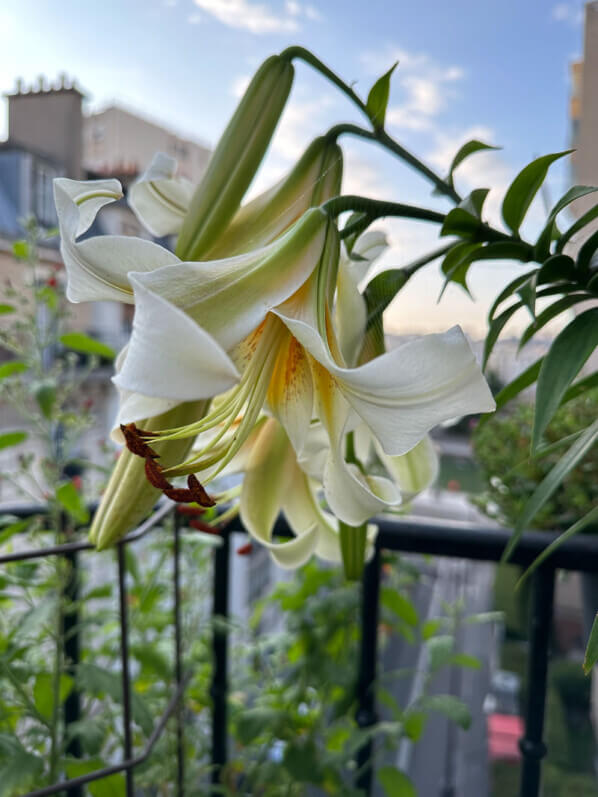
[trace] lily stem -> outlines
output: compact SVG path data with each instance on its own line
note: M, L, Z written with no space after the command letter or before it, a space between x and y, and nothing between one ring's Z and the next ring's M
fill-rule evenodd
M436 189L456 203L460 202L461 198L452 185L438 175L418 158L393 139L382 127L376 127L370 132L356 126L347 125L339 127L339 134L348 132L376 141L399 157L433 183ZM308 50L300 46L292 46L281 52L281 57L291 60L300 59L315 69L344 93L371 123L371 119L366 105L351 87L312 53Z
M445 214L432 210L406 204L367 198L354 195L336 196L322 204L321 208L335 218L342 213L350 210L364 213L373 220L385 216L402 217L429 221L442 224L445 219Z

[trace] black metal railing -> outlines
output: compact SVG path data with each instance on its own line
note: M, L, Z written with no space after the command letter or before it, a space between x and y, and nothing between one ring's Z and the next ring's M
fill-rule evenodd
M185 688L191 675L183 672L181 625L180 565L181 561L180 529L185 517L173 512L174 505L162 506L144 523L117 544L117 559L120 629L120 655L122 686L123 758L121 762L84 775L31 791L23 797L48 797L62 792L72 797L82 797L84 785L118 773L125 773L127 797L135 797L135 769L147 760L171 717L176 720L176 796L185 797L185 778L183 710ZM125 548L149 533L170 513L174 514L173 575L174 672L175 681L170 699L141 752L133 751ZM356 700L357 704L356 721L361 728L372 727L378 719L375 697L378 657L378 622L381 580L381 552L385 550L426 554L462 559L499 562L510 536L508 530L455 522L424 522L413 519L384 517L377 520L379 528L374 554L364 570L361 615L362 628ZM547 751L543 739L550 636L554 603L555 569L585 572L598 572L598 537L582 535L568 540L532 574L532 601L529 620L528 686L524 711L525 733L519 744L522 757L520 797L537 797L539 793L542 761ZM212 648L213 663L211 684L212 712L211 780L215 787L227 760L228 644L226 622L215 622L213 631ZM75 607L78 594L78 554L94 547L82 540L0 555L0 564L61 555L70 561L71 573L65 588L65 598ZM232 524L221 532L221 544L215 548L212 617L226 620L228 616L230 549L230 533L244 531L242 526ZM555 539L553 534L531 531L523 535L511 558L512 563L527 566ZM371 738L357 753L357 788L370 796L373 786L373 742ZM78 663L79 643L76 630L78 619L72 612L65 615L66 660L72 668ZM64 723L69 724L79 719L81 696L75 690L64 703ZM25 517L42 513L43 507L9 509L10 514ZM275 534L288 536L292 533L281 517L276 523ZM75 757L81 756L81 749L73 742L68 752Z

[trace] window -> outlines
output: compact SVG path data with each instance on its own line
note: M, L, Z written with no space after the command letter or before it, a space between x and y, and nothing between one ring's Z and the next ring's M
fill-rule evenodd
M34 184L33 199L34 201L33 212L39 222L45 226L53 226L57 223L57 219L53 196L53 179L58 176L57 172L53 169L44 164L38 164L34 174Z

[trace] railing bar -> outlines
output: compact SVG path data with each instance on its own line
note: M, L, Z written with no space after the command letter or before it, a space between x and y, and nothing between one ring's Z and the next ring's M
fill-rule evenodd
M212 783L217 786L220 782L221 771L227 760L227 703L228 681L228 635L225 625L228 615L229 569L230 535L226 529L221 535L222 544L215 549L214 560L213 610L212 617L214 624L212 649L213 653L213 661L212 680L210 692L213 707L212 716Z
M546 746L543 741L543 732L547 684L548 662L551 629L553 612L555 572L553 566L540 567L533 575L532 588L532 604L529 622L529 654L527 668L527 696L525 710L525 736L518 742L523 758L521 774L520 791L521 797L535 797L539 794L541 773L541 762L546 753Z
M72 552L66 555L66 564L68 568L64 590L65 604L62 611L62 629L65 664L65 672L76 680L77 670L80 658L79 611L78 607L79 591L79 580L78 557L77 552ZM65 730L71 725L79 721L81 717L81 697L79 689L75 686L65 699L63 711ZM71 739L66 747L66 754L75 758L82 758L82 751L81 738L77 735ZM69 797L82 797L83 792L80 787L74 786L67 791Z
M361 606L361 633L359 666L356 690L357 703L356 722L361 729L373 726L377 719L374 683L376 679L377 663L377 633L378 625L381 567L380 546L377 540L373 556L364 569ZM371 737L357 752L357 768L358 774L355 785L367 795L371 794L373 775L373 741Z
M177 685L180 689L182 681L182 631L180 574L180 527L179 514L175 511L173 520L174 524L174 546L173 557L174 601L175 665L175 676ZM185 764L184 755L184 704L181 699L177 707L176 725L177 751L177 797L184 797L184 768Z
M136 757L87 774L22 795L22 797L49 797L59 792L75 786L80 786L133 768L143 763L148 758L170 719L192 675L188 674L171 698L160 720L156 725L143 752Z
M118 569L120 633L122 683L123 726L124 734L124 746L125 760L132 758L131 701L129 659L128 618L126 574L125 549L122 542L117 545ZM134 783L133 770L129 768L125 771L127 797L134 797Z

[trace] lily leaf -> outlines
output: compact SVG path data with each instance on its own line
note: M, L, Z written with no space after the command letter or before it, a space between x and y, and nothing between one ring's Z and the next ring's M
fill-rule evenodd
M491 323L485 341L483 359L483 368L485 368L491 353L498 338L504 327L510 319L523 305L523 301L517 301L506 309L499 315L494 318Z
M544 360L538 379L535 414L532 438L532 450L536 449L547 426L558 407L566 391L598 344L598 308L591 308L578 316L557 336Z
M395 767L389 765L379 768L376 775L387 797L417 797L417 793L413 784L407 775Z
M541 312L522 334L517 350L521 350L526 343L541 329L554 318L562 313L569 308L582 301L587 301L587 295L582 293L577 294L572 294L565 296L558 300Z
M565 246L573 236L585 226L598 217L598 204L585 213L561 235L557 242L556 249L557 252L562 252Z
M588 452L598 439L598 420L584 431L550 471L536 489L526 504L515 527L500 561L507 561L517 544L524 531L529 525L537 513L557 488L569 472Z
M496 312L499 306L515 292L517 288L523 284L528 278L537 272L537 269L523 275L519 275L506 286L496 298L489 312L488 319L490 324L493 320Z
M505 195L502 206L502 215L505 222L512 232L517 234L532 201L544 181L550 166L553 162L571 153L573 149L562 152L546 155L536 159L527 165L515 178L509 187Z
M573 280L575 277L575 263L571 257L561 254L555 254L546 259L540 269L538 276L538 284L543 284L561 280Z
M588 272L590 265L593 256L598 249L598 229L585 242L580 249L577 258L577 267L580 272Z
M382 76L378 79L369 92L366 104L366 109L373 126L377 129L382 129L384 126L386 113L390 91L390 82L392 74L399 62L395 62L395 64Z
M454 157L449 170L448 181L452 186L453 182L453 174L456 168L467 158L474 153L486 150L497 150L501 148L490 145L476 139L472 139L464 144L458 151Z
M550 212L545 225L537 240L535 247L537 259L541 261L545 259L548 255L555 221L558 214L566 207L578 198L585 196L598 190L598 188L593 186L572 186L561 198L555 205Z
M60 342L67 347L81 353L95 355L112 361L115 357L115 351L109 346L83 333L77 332L63 334L60 338Z

